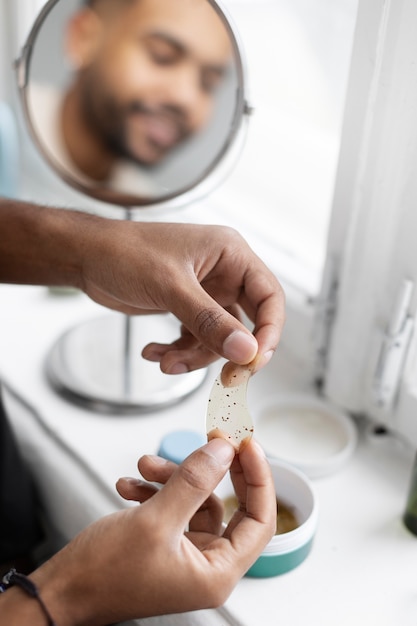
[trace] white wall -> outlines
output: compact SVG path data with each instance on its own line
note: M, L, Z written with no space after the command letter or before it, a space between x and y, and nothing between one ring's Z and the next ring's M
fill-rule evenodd
M10 102L12 98L14 75L12 67L13 54L12 53L12 35L10 26L11 22L10 17L10 8L12 3L8 0L0 0L0 99Z

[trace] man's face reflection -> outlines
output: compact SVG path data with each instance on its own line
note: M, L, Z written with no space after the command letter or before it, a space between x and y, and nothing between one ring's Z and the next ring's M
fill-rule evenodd
M92 133L105 150L147 166L158 164L173 148L205 126L212 112L214 92L224 76L231 58L231 46L228 34L218 15L206 0L96 0L91 7L79 12L70 27L69 52L79 68L70 94L83 119L85 130Z

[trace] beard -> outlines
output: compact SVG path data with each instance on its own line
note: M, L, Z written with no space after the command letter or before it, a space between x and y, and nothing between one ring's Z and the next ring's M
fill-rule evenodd
M155 106L146 105L143 100L133 99L124 105L103 86L103 81L95 77L92 72L85 72L80 82L81 104L82 114L89 130L103 146L105 150L111 153L117 158L126 159L145 168L149 168L158 164L168 153L191 135L192 131L187 121L187 117L184 110L172 104L159 104Z

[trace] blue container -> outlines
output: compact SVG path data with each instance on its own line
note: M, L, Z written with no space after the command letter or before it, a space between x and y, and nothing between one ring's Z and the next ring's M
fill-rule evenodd
M198 432L190 430L178 430L166 434L161 441L158 452L158 455L166 459L179 464L195 450L203 445L207 442L207 437Z

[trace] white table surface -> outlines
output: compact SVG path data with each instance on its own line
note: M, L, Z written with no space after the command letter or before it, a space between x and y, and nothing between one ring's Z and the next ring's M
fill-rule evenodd
M408 532L401 520L406 498L414 451L394 437L375 436L366 424L359 424L361 433L358 447L352 459L334 475L312 480L319 504L319 525L312 552L298 568L284 575L267 579L242 579L224 606L217 611L204 611L137 621L142 625L239 626L339 626L356 624L362 626L417 626L417 537ZM52 296L48 290L36 287L0 286L0 377L6 381L5 401L21 446L38 482L53 525L67 539L98 517L125 505L113 488L118 476L136 475L136 461L144 453L156 453L163 434L183 427L203 432L208 394L219 365L212 366L206 381L199 390L179 404L155 413L136 416L107 416L89 412L59 397L45 379L43 367L47 352L57 337L74 324L104 313L103 309L82 295ZM249 391L249 404L253 406L257 398L271 391L306 390L302 364L293 363L284 345L267 368L252 379Z

